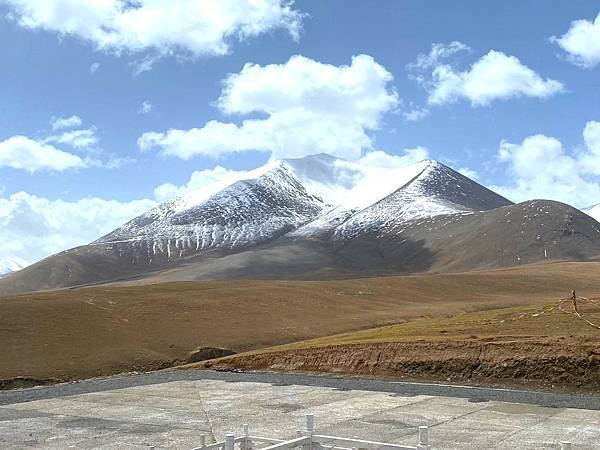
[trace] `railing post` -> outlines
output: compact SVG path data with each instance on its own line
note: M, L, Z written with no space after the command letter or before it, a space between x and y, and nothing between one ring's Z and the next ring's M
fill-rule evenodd
M306 434L309 438L309 441L307 445L303 446L303 450L313 450L312 434L313 435L315 430L315 426L314 415L312 414L307 414L306 417Z
M234 450L235 442L235 435L232 433L227 433L225 436L225 450Z
M428 450L429 448L428 433L428 427L426 426L419 426L419 440L417 448L420 449L424 450Z
M312 434L313 432L314 434L315 426L314 415L312 414L307 414L306 417L306 431Z
M572 445L571 442L566 441L562 441L560 444L560 446L561 450L570 450L572 449Z
M304 434L302 430L297 430L296 433L296 437L299 438L303 436ZM303 446L299 446L295 448L302 450L303 448Z
M249 425L244 423L243 427L244 439L242 443L241 450L250 450L253 448L253 444L251 440L250 441Z

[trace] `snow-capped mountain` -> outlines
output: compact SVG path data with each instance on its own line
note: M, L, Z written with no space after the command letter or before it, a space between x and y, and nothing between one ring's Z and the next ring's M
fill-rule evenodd
M334 231L339 235L350 236L379 229L384 230L418 218L491 209L511 203L507 200L468 179L442 164L429 160L398 168L381 168L365 167L321 154L297 159L288 159L272 162L250 173L250 178L237 181L214 193L211 189L191 192L170 202L160 205L94 242L93 245L118 245L126 243L140 247L147 253L148 264L158 255L165 255L170 259L217 248L235 249L257 244L288 233L292 236L318 235L324 232Z
M0 277L7 275L11 273L16 272L24 268L28 265L24 259L17 257L4 257L0 259Z
M309 193L287 164L277 161L253 172L254 178L238 181L211 195L204 195L196 191L159 206L136 218L96 241L92 245L117 245L123 252L123 244L136 246L147 255L148 265L155 257L162 255L170 259L218 248L236 249L266 241L295 229L316 217L325 207L323 200Z
M67 250L37 263L0 281L0 294L146 277L174 280L247 277L268 278L305 277L309 274L357 274L408 273L508 266L551 259L583 259L600 255L600 223L568 205L546 201L525 202L517 205L439 162L427 160L401 167L371 167L321 154L302 158L273 161L236 179L231 179L194 191L154 208L88 245Z

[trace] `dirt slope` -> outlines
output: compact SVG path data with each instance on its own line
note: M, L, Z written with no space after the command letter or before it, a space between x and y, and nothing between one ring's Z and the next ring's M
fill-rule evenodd
M600 263L562 263L526 266L522 268L463 274L395 277L313 282L301 281L266 281L186 282L133 286L104 286L48 292L0 298L0 379L18 377L73 379L136 370L152 369L184 361L198 348L224 348L239 352L427 317L442 317L459 313L544 302L566 294L575 286L583 292L600 292Z
M461 314L457 316L413 321L406 323L295 343L238 355L220 360L201 363L203 367L216 367L294 371L308 371L387 376L415 379L430 379L465 383L496 384L554 388L580 389L598 391L600 387L600 331L572 314L572 304L566 300L559 309L552 304ZM578 311L587 319L600 325L600 298L591 303L579 300Z

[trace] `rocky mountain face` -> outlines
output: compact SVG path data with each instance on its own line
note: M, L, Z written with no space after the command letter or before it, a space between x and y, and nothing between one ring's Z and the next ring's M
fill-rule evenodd
M249 173L247 177L226 185L196 191L154 208L88 245L71 249L45 259L0 282L0 294L112 281L145 278L156 280L183 280L245 277L268 278L302 277L309 278L462 270L485 267L502 267L546 260L589 258L600 254L600 223L566 204L538 200L517 205L439 162L425 161L403 167L377 168L365 167L322 154L298 159L275 161Z

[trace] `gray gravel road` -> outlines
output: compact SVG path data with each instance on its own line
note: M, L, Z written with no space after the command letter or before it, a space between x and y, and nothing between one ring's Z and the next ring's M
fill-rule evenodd
M395 393L402 395L424 395L466 398L473 402L495 401L530 404L547 407L566 408L574 408L600 410L600 394L569 394L521 390L426 383L403 382L368 378L263 372L250 372L240 373L205 370L166 370L150 373L109 377L33 388L0 391L0 405L6 405L44 399L139 386L186 380L217 380L231 382L240 382L244 381L266 383L278 385L297 385L326 387L344 390L359 390Z

